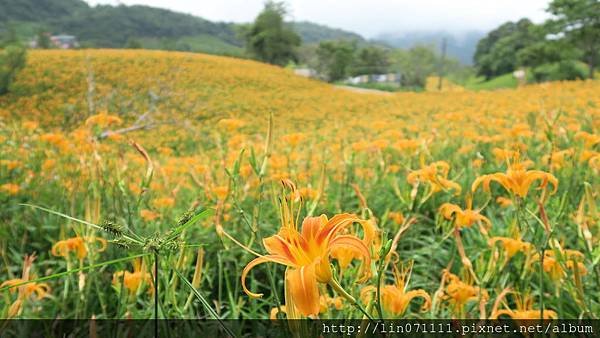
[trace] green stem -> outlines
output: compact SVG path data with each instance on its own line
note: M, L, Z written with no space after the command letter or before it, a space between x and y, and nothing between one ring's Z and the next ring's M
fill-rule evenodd
M381 298L381 281L382 275L384 272L384 267L383 269L384 264L380 264L377 279L377 309L380 319L384 319ZM385 257L381 257L379 258L385 261Z
M374 321L376 321L372 317L362 306L355 298L344 290L334 278L332 278L329 282L328 284L341 296L348 300L351 304L360 310L369 320Z

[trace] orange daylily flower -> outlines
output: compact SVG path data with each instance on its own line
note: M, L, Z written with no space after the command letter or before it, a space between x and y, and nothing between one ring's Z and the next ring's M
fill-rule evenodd
M452 220L454 217L454 231L453 231L459 253L462 262L469 271L475 276L472 268L472 264L465 252L460 233L460 229L464 227L470 227L476 223L478 224L481 232L486 236L488 235L487 229L491 228L492 225L490 220L486 217L480 214L479 211L472 210L472 200L469 196L467 199L467 206L463 211L459 206L449 203L444 203L439 210L443 217L448 220Z
M598 143L600 143L600 135L592 134L584 131L580 131L575 135L575 139L583 139L586 147L591 147Z
M230 132L235 130L238 129L244 125L244 121L238 119L232 118L225 118L218 121L217 125Z
M164 198L159 198L155 199L152 201L152 205L156 208L160 209L163 208L170 208L174 206L175 204L175 199L170 197L162 197Z
M461 186L447 178L450 168L449 164L444 161L439 161L426 165L422 164L422 168L411 172L407 176L407 182L413 186L419 182L426 182L430 184L432 193L451 189L455 190L457 194L461 192Z
M545 250L544 253L543 270L548 273L551 279L557 282L561 280L566 276L567 272L566 270L570 270L574 272L577 268L577 273L581 276L587 274L587 269L583 263L584 255L580 251L567 249L559 249L560 254L564 260L564 267L561 263L554 250ZM540 260L540 254L533 255L533 260Z
M558 180L551 174L543 171L535 170L526 170L525 166L521 163L517 163L510 165L506 173L497 173L480 176L473 182L472 187L473 193L481 183L485 192L490 192L490 184L493 180L499 183L507 190L522 198L525 198L532 184L538 180L542 180L540 188L545 188L549 183L553 185L553 193L557 192Z
M354 259L360 260L364 257L362 252L357 250L353 247L346 247L338 246L331 249L331 257L335 258L338 262L339 266L342 271L346 269ZM360 222L363 228L364 233L363 242L367 248L371 248L372 244L376 248L378 238L376 235L378 230L373 220L367 220Z
M309 200L317 198L319 195L319 191L314 189L308 188L301 188L296 191L294 198L298 199L301 198L305 200Z
M226 199L229 193L229 188L226 186L217 186L212 188L212 193L217 199L222 201Z
M296 224L296 218L293 213L294 207L293 199L289 199L291 205L283 204L281 216L282 226L279 233L263 240L263 244L268 254L254 259L243 269L241 278L243 290L251 297L257 298L263 295L251 292L246 286L246 277L250 270L260 264L268 262L278 263L288 267L285 274L286 294L286 307L292 306L306 316L318 314L320 309L318 283L330 283L333 277L330 265L330 256L333 249L340 248L349 248L359 253L363 257L365 266L370 266L370 254L368 248L361 239L353 235L341 235L342 230L356 222L361 224L365 223L353 214L339 214L329 219L324 215L317 217L308 217L304 219L301 231ZM297 190L289 180L283 183L293 187L292 191ZM368 277L369 269L365 267L363 277Z
M388 214L388 218L392 220L398 225L400 225L404 223L405 219L404 215L402 213L398 212L389 212Z
M507 208L513 204L512 200L508 198L502 196L498 196L500 197L497 197L496 202L498 204L503 208Z
M321 295L319 299L319 304L320 308L319 313L326 313L330 307L334 307L337 310L343 310L343 298L339 297L331 297L327 295ZM269 318L272 320L276 320L279 313L284 313L287 315L286 305L281 305L279 308L275 307L271 309Z
M294 147L296 146L305 139L307 138L305 134L301 133L292 133L294 134L289 134L282 136L282 140L287 143Z
M444 269L442 277L442 284L448 283L446 284L442 299L449 301L457 313L462 313L465 304L470 301L480 299L485 301L489 298L486 290L475 286L473 286L468 274L467 273L465 281L461 280L458 276L451 273L446 269Z
M138 289L144 285L149 285L148 293L153 293L154 289L152 279L150 275L146 270L145 264L142 258L132 260L132 263L134 270L133 272L127 271L118 271L113 274L113 284L118 285L122 281L124 286L131 294L133 296L137 293Z
M465 209L461 209L458 205L447 203L442 204L439 210L442 215L445 219L450 220L454 218L454 225L459 228L466 227L471 227L475 222L480 223L486 224L487 228L491 227L491 221L486 217L480 214L480 211L472 210L472 203L470 197L467 200L467 205Z
M355 236L349 235L340 235L339 232L352 223L362 221L355 216L348 214L341 214L329 219L324 215L317 217L308 217L303 221L301 233L293 225L283 226L278 234L264 239L263 244L270 255L259 257L250 262L244 269L242 273L242 287L249 296L257 298L263 296L247 289L245 281L248 272L257 265L268 262L274 262L288 266L286 273L286 281L295 302L295 306L306 316L319 314L319 293L317 283L327 283L332 279L332 275L329 258L331 251L336 248L351 248L361 254L366 266L370 266L370 254L362 240Z
M320 313L326 313L329 309L331 307L335 308L337 310L342 310L343 308L343 303L344 299L341 297L331 297L328 295L321 295L320 298Z
M3 191L10 195L16 195L20 190L20 186L16 184L10 183L5 183L7 184L0 185L0 191Z
M57 256L68 257L70 251L75 252L78 259L82 260L87 256L88 252L86 245L86 243L91 244L97 241L100 245L96 252L101 252L105 250L107 246L107 243L105 239L96 237L74 237L68 239L59 241L55 244L53 246L51 251L52 255Z
M421 289L407 291L408 283L412 266L401 270L394 266L393 270L395 281L394 285L386 285L381 288L382 305L387 311L400 316L405 313L411 301L416 298L423 298L423 304L421 307L421 312L425 312L429 310L431 306L431 298L427 292ZM376 292L376 287L371 285L366 287L361 290L361 297L365 303L371 302L370 301L372 294Z
M520 319L524 320L541 319L542 314L542 310L533 309L533 299L529 296L520 297L519 295L515 296L516 309L512 309L508 308L500 310L494 311L491 316L491 319L497 319L499 316L506 315L513 319ZM557 313L552 310L548 310L544 309L543 314L543 319L557 319L558 317Z
M505 149L499 148L495 148L491 150L497 162L501 163L514 158L519 158L520 154L517 150Z
M504 250L506 254L506 260L511 258L519 252L527 253L531 248L531 243L524 242L517 238L501 237L491 237L488 241L488 245L493 246L499 242Z
M160 217L160 214L151 210L146 209L142 209L140 212L140 217L145 221L149 222L154 220Z
M110 115L105 112L104 112L89 117L85 122L86 127L87 126L91 126L96 125L100 127L107 127L111 125L117 125L122 123L122 120L118 116Z
M18 289L18 295L16 300L10 305L8 312L8 318L12 318L18 315L22 309L25 302L33 296L38 300L49 296L50 288L47 283L29 283L17 287L16 285L35 279L35 277L31 273L33 262L36 258L35 254L30 255L25 255L24 260L21 278L17 278L5 281L0 286L0 288L11 287L10 292L13 293Z
M544 155L541 160L544 163L550 163L553 169L561 169L567 164L567 160L574 156L575 152L575 148L570 148L564 150L553 152L549 155Z

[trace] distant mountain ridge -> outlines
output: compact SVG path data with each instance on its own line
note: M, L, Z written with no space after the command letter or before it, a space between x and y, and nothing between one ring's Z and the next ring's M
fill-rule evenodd
M0 33L10 26L16 27L18 35L24 38L31 38L41 30L56 34L68 34L75 35L83 47L117 48L134 47L201 52L221 55L244 56L243 43L237 33L240 24L210 21L193 15L176 12L166 9L140 5L120 6L103 5L91 6L82 0L0 0ZM477 43L485 34L481 32L469 32L459 36L446 32L388 32L368 40L356 33L306 21L289 22L307 45L314 44L327 40L355 40L361 45L387 46L407 49L419 44L439 46L443 38L447 37L447 53L466 64L472 64L472 59Z
M468 65L473 64L473 57L478 41L485 36L485 32L477 31L471 31L460 34L454 34L443 31L415 31L413 32L389 32L378 35L373 40L388 44L393 47L406 49L418 45L434 45L439 51L443 39L446 38L447 46L447 55L454 57L463 63Z
M21 36L33 37L39 30L46 30L53 34L71 34L77 37L83 47L123 48L133 45L133 41L145 48L184 50L239 56L243 54L243 43L237 35L238 24L211 21L195 16L164 9L140 5L125 6L98 5L93 7L81 0L0 0L0 30L8 28L10 22L17 27ZM306 43L317 43L323 40L350 39L365 41L363 37L355 33L305 21L290 23Z
M356 40L360 42L366 42L365 38L357 33L351 32L336 28L332 28L327 26L306 21L297 21L291 23L295 31L301 36L304 43L317 43L326 40Z

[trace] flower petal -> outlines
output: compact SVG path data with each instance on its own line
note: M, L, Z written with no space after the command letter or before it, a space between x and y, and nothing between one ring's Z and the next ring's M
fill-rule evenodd
M343 229L347 226L355 222L359 222L361 221L357 216L350 214L338 214L331 218L324 227L320 231L316 238L317 243L321 244L331 239L335 234Z
M258 257L253 260L247 264L245 268L243 269L241 277L242 287L245 293L249 296L254 298L258 298L262 297L263 293L254 293L248 290L246 286L245 282L247 275L251 269L260 264L268 262L273 262L285 265L292 265L285 257L271 255L264 256Z
M406 293L405 296L408 304L412 299L417 298L421 298L425 301L421 307L421 311L424 312L431 308L431 298L427 292L421 289L416 289L418 290L412 290Z
M320 308L320 302L316 276L315 273L315 264L309 265L294 269L289 269L286 275L286 287L288 287L292 299L291 300L286 299L286 306L290 300L291 301L295 307L305 316L314 315L318 315Z
M327 215L322 215L318 217L307 217L303 220L302 227L302 237L309 241L317 236L322 227L328 223Z
M360 256L364 258L364 273L363 277L368 277L370 270L371 258L369 250L363 242L358 237L351 235L341 235L333 239L329 245L329 250L334 250L338 248L354 250L352 251L356 252Z
M289 244L282 236L278 235L274 235L263 239L263 244L269 254L273 255L280 256L287 258L291 263L297 263L296 258L293 254Z

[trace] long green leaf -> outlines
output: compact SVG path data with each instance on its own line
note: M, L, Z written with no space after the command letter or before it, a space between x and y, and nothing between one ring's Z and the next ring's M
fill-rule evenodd
M185 223L179 226L174 229L169 237L171 239L172 239L178 235L184 230L190 226L194 224L205 217L209 216L213 213L213 209L207 209L197 214Z
M100 226L96 224L67 215L56 211L35 205L23 203L24 204L20 204L20 205L29 207L40 210L59 216L90 226L96 228L96 229L104 231L104 229ZM140 245L144 244L140 241L136 239L126 235L122 236L127 239Z
M182 281L191 289L194 294L199 300L210 315L210 316L219 321L219 322L222 327L231 337L235 337L235 334L230 330L225 325L218 315L210 306L208 302L198 291L177 269L172 270L177 274Z
M143 254L134 255L123 258L116 259L100 263L91 265L84 267L73 269L63 272L31 280L26 281L12 285L7 286L0 288L0 292L13 288L32 283L37 283L42 282L67 275L100 267L125 261L150 255L147 253Z

